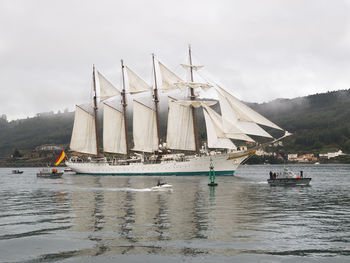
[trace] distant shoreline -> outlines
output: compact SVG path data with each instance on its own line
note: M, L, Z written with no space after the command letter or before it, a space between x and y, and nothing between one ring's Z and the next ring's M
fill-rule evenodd
M282 165L308 166L327 165L332 165L337 164L341 165L348 164L350 163L334 162L322 163L318 164L312 163L299 163L291 162L289 163L267 164L266 163L252 164L242 164L238 167L245 166L258 166ZM54 163L24 163L19 164L9 163L0 163L0 168L25 168L44 167L54 167ZM63 168L68 167L63 163L58 166L58 168Z

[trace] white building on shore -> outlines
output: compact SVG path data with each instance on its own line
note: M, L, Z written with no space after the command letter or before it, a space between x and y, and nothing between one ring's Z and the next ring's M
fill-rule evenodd
M339 150L335 152L330 152L322 154L319 154L319 157L322 158L329 159L337 157L342 155L346 155L341 151L343 150Z

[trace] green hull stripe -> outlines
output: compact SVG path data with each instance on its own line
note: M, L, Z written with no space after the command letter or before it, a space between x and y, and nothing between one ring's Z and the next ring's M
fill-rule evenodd
M139 175L158 176L174 176L172 175L179 176L187 176L202 175L209 176L209 171L201 171L197 172L176 172L156 173L77 173L75 174L94 175L122 175L126 176L135 175ZM215 175L223 175L232 176L234 175L234 171L232 170L228 170L230 171L215 171Z

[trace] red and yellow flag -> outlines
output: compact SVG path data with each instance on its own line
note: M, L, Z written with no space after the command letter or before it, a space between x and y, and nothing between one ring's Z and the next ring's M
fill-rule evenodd
M61 162L62 161L67 157L64 151L62 150L60 154L55 163L55 166L58 166Z

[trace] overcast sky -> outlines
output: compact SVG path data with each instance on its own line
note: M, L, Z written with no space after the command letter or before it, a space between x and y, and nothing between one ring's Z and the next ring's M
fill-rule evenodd
M151 53L155 53L158 59L181 75L180 63L187 63L187 45L191 43L195 60L206 66L202 74L210 80L220 84L239 98L251 102L264 102L279 98L290 98L334 90L350 88L350 1L340 0L173 0L124 1L114 0L68 0L0 0L0 114L6 114L9 119L21 118L52 110L74 109L74 105L86 102L91 90L92 63L109 79L120 88L120 59L147 81L151 81Z

